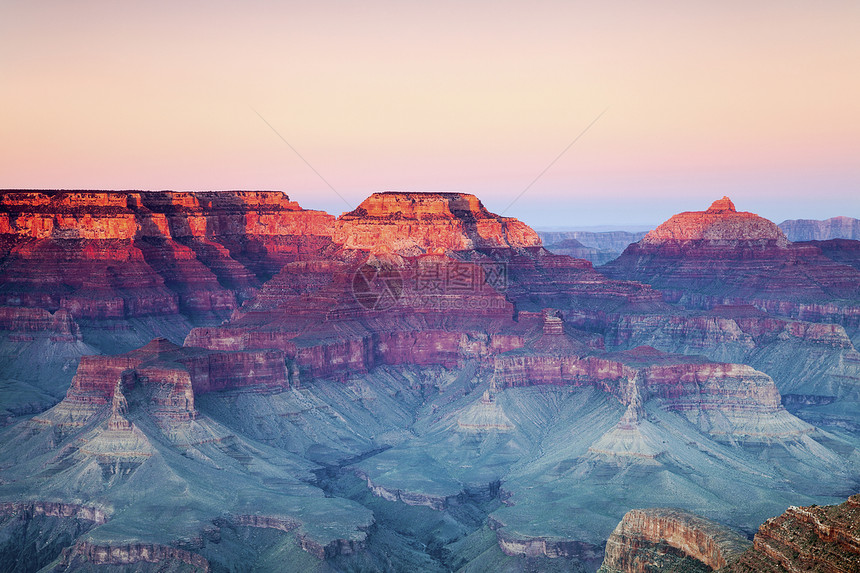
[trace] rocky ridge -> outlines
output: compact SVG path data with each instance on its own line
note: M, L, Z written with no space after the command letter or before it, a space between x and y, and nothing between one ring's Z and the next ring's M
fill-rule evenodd
M307 256L316 256L330 244L334 218L326 213L303 210L281 192L205 192L3 191L0 195L0 234L4 257L0 264L4 279L0 287L0 299L4 305L68 310L75 318L100 319L121 319L141 316L178 314L224 317L285 263Z
M719 524L686 511L669 508L634 509L627 512L607 541L604 560L599 573L641 573L661 571L708 571L720 569L738 558L751 544L745 537Z
M334 241L346 247L383 252L398 252L402 254L415 254L429 250L462 250L486 247L523 247L540 245L540 238L530 227L513 218L497 216L489 212L475 196L461 193L426 193L387 192L373 194L353 211L345 213L338 218L334 235Z
M834 239L841 239L860 240L860 220L850 217L841 216L823 220L811 220L807 219L787 220L779 224L780 229L785 233L789 240L794 242L807 241L826 241Z
M836 322L848 326L857 326L860 313L860 271L850 266L836 262L812 244L792 244L775 224L752 213L737 212L728 198L722 198L704 212L689 212L676 215L645 236L640 242L630 245L619 258L601 267L602 272L613 278L645 282L662 292L664 300L693 308L709 308L720 305L751 304L766 311L803 320Z
M731 529L692 513L670 508L637 509L628 512L608 540L603 564L599 573L642 573L654 571L708 571L756 573L815 571L842 573L855 572L860 564L860 530L856 514L860 509L860 501L855 494L842 504L828 506L790 507L781 515L767 520L757 531L752 542Z
M728 567L726 571L741 572L816 571L838 573L860 570L860 496L854 495L841 505L831 506L789 507L782 515L768 520L759 529L754 538L753 546Z
M57 262L66 272L90 264L109 279L91 276L83 289L63 283L71 307L50 307L50 288L16 304L0 324L20 344L82 344L94 340L107 355L84 358L63 402L6 432L0 451L3 500L40 492L61 500L70 487L85 497L114 505L114 518L94 529L85 542L107 556L184 549L220 567L229 562L211 525L225 506L235 518L231 526L266 529L322 559L379 559L394 514L408 510L437 512L461 528L447 540L465 540L481 514L492 527L497 555L594 563L602 544L626 509L672 498L687 509L706 508L709 516L733 516L739 490L752 500L744 528L787 499L814 502L842 491L857 462L851 430L828 434L786 412L773 378L742 362L772 344L822 349L828 365L850 386L851 327L788 318L784 299L768 299L784 316L732 306L696 312L669 302L674 295L622 277L607 278L586 261L549 253L521 222L488 214L475 197L459 194L377 194L339 219L306 212L280 194L83 193L72 198L60 192L10 199L3 242L4 293L34 282L20 254ZM784 245L773 229L722 200L701 216L689 217L686 239L674 231L656 239L656 252L706 258L727 247L740 261L819 251ZM111 351L107 333L143 335L144 304L163 305L161 317L180 317L170 337L134 350ZM320 493L308 476L310 460L326 464L326 472L351 459L344 475L359 476L370 501L349 486ZM180 505L190 516L162 536L128 536L128 531L146 531L143 515L167 515ZM449 569L455 562L435 541L422 555ZM141 510L138 499L155 500L154 483L163 483L162 501ZM810 293L809 308L816 320L830 312ZM803 377L818 377L821 370L806 353ZM212 480L213 470L237 485L229 493ZM277 506L264 516L257 510L262 499ZM711 358L684 356L699 345ZM365 507L386 516L376 526ZM126 268L145 278L120 277Z

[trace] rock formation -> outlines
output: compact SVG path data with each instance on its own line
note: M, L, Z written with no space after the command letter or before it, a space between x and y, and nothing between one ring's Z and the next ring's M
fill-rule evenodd
M383 252L398 252L402 254L416 254L434 249L462 250L486 247L523 247L540 245L540 237L530 228L516 219L502 217L489 213L476 196L459 193L424 193L387 192L373 194L352 211L338 217L334 241L347 247Z
M800 436L813 430L811 426L789 415L781 405L779 393L771 378L745 365L711 363L701 358L666 354L649 347L641 347L625 352L580 357L574 353L545 352L539 348L547 343L542 338L538 343L500 355L495 359L495 383L502 387L510 387L545 384L582 386L593 385L615 396L627 406L654 398L660 399L664 408L682 413L703 430L716 437L732 437L750 440Z
M602 265L616 258L622 251L611 251L599 250L593 247L586 246L576 239L570 238L555 243L545 244L545 248L554 254L562 255L566 255L574 258L588 260L594 265Z
M190 566L188 570L198 573L209 573L211 569L208 561L200 555L187 550L158 544L138 543L111 545L104 545L83 541L76 544L70 549L64 551L59 564L54 570L58 572L74 571L84 567L88 564L99 566L127 566L143 563L156 563L164 565L180 563L186 566Z
M756 573L807 571L842 573L860 570L860 496L854 495L841 505L831 506L789 507L785 513L766 522L760 527L754 538L753 547L748 550L735 562L730 564L726 571Z
M644 237L641 241L629 246L619 258L601 267L601 271L614 278L645 282L662 291L665 300L696 308L707 308L721 304L752 304L765 310L806 320L824 320L850 325L857 324L860 316L860 272L852 267L840 264L823 255L820 249L807 244L792 244L775 224L752 213L736 211L731 201L725 197L713 204L707 211L682 213L674 216Z
M824 255L834 261L841 264L850 266L856 269L860 270L860 240L833 239L825 241L811 241L802 244L804 245L813 246L821 250Z
M162 338L154 340L142 348L122 355L112 356L89 356L83 358L66 399L78 402L105 404L112 400L118 381L130 378L141 384L167 384L175 388L182 388L182 408L193 413L193 394L248 387L275 388L290 387L283 353L273 350L209 351L191 347L179 347Z
M333 217L321 212L304 210L280 192L213 192L209 193L66 191L5 191L0 194L0 236L4 245L0 302L9 306L67 310L75 317L95 319L119 319L151 315L226 316L242 300L286 263L319 252L331 244Z
M751 544L747 539L726 527L686 511L669 508L634 509L627 513L607 541L604 561L599 573L641 573L663 571L709 571L721 569L739 557Z
M733 202L726 196L716 201L705 212L685 212L674 216L652 231L646 234L641 243L648 246L667 245L683 248L687 246L715 246L724 245L733 247L758 244L764 246L786 247L789 241L775 224L752 213L746 212L737 212Z
M807 219L787 220L779 224L780 229L785 233L789 240L794 242L807 241L826 241L834 239L843 239L860 240L860 220L851 217L839 216L824 220L811 220Z
M558 244L571 239L576 241L588 248L617 255L621 253L627 246L640 240L646 235L645 231L638 232L620 231L606 231L602 232L588 231L537 231L544 245Z
M281 193L240 191L219 193L10 191L0 193L0 379L7 426L0 442L0 501L35 520L29 538L8 515L0 534L49 547L31 562L65 571L87 566L229 570L283 566L297 570L505 570L518 564L538 570L597 568L606 539L630 508L674 505L750 531L789 504L825 503L845 491L860 465L855 445L860 358L855 349L860 305L854 305L860 266L852 243L790 244L776 226L721 199L704 212L678 214L605 267L545 249L534 231L515 219L493 215L474 196L457 193L377 193L340 218L301 208ZM729 552L722 533L682 512L655 514L623 527L606 558L638 570L653 561L719 568Z
M783 514L767 520L758 530L752 543L744 537L728 528L690 512L667 508L638 509L629 511L607 541L604 561L599 573L640 573L662 571L719 571L725 573L756 573L814 571L841 573L856 571L860 568L860 500L856 494L842 504L830 506L789 507Z

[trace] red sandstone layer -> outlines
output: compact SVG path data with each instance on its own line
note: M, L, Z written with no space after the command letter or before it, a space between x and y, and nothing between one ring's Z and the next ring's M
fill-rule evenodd
M843 504L832 506L789 507L786 512L765 522L755 536L752 548L726 570L733 572L756 573L786 572L793 573L812 571L824 573L846 573L860 571L860 496L853 495Z
M450 250L461 250L488 247L523 247L540 245L540 240L536 232L517 219L497 216L486 210L476 196L459 193L424 193L388 192L373 194L353 211L343 214L337 221L334 241L347 247L370 250L376 252L400 252L404 254L415 254L437 249Z
M652 508L648 509L635 509L627 512L608 540L601 573L643 573L655 571L660 560L677 553L695 560L714 570L722 568L735 559L750 546L749 541L733 531L712 521L682 510L667 508Z

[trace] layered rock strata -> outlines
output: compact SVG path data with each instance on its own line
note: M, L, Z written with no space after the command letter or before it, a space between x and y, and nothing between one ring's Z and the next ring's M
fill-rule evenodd
M494 354L522 345L521 330L513 319L513 306L502 294L486 283L483 268L480 264L456 260L441 254L390 259L367 258L357 269L344 265L331 270L335 273L312 294L276 296L270 293L270 284L279 282L278 276L265 287L258 298L241 309L224 326L193 329L185 340L186 345L222 350L277 349L285 354L302 378L335 378L352 373L364 373L381 364L406 364L456 366L467 359L487 360ZM455 274L463 280L454 287L450 279ZM371 273L372 279L366 282L360 272Z
M667 570L704 571L718 570L735 560L750 546L750 542L739 534L717 523L683 510L668 508L633 509L627 513L608 539L603 564L599 573L643 573Z
M728 197L712 204L708 211L680 213L647 234L640 242L629 246L618 259L601 267L601 271L612 277L645 282L662 291L666 300L697 308L708 308L721 304L752 304L767 311L804 320L837 322L856 326L860 317L860 271L824 256L821 250L808 244L792 244L775 224L752 213L737 212Z
M55 517L83 519L98 524L106 523L109 515L101 508L70 503L43 501L33 501L29 502L0 502L0 516L13 516L28 519L38 515Z
M497 532L498 542L500 548L505 555L513 556L561 558L573 559L579 562L590 563L599 562L600 556L599 547L580 541L545 538L531 538L525 539L509 536L501 532Z
M79 326L73 319L67 310L58 310L52 313L43 309L35 308L0 307L0 331L6 331L15 341L31 340L40 333L46 333L52 341L81 341L82 337Z
M334 217L321 212L303 210L281 192L209 192L3 191L0 196L0 242L2 246L0 303L11 306L67 310L75 317L94 319L119 319L152 315L226 316L239 302L251 296L257 287L287 263L329 251Z
M860 220L851 217L839 216L824 220L811 220L807 219L787 220L779 224L780 229L785 233L789 240L796 242L805 241L827 241L833 239L843 239L860 240Z
M461 193L427 193L385 192L372 194L353 211L345 213L338 218L334 235L334 241L349 248L363 249L378 252L397 252L401 254L416 254L433 250L464 250L486 247L523 247L540 245L540 238L531 228L514 218L503 217L490 213L475 196Z
M747 551L734 563L727 567L725 571L751 573L815 571L827 573L846 573L860 570L860 496L854 495L840 505L830 506L789 507L786 512L765 522L755 535L752 548Z
M112 545L92 543L88 541L79 541L73 547L63 551L59 566L54 570L60 572L76 570L89 564L99 566L129 566L143 562L167 565L173 562L178 562L192 567L193 572L207 573L211 570L209 562L203 556L187 550L170 546L150 543L133 543Z
M196 394L222 390L244 389L261 392L290 388L290 378L283 353L277 350L211 351L198 348L185 348L177 346L164 339L157 339L142 348L122 355L108 356L84 356L64 400L54 408L33 418L33 423L54 425L67 428L82 427L105 406L110 405L112 409L110 430L131 430L130 425L123 419L125 398L117 393L140 386L148 391L148 400L156 418L167 424L196 419L197 413L194 404Z

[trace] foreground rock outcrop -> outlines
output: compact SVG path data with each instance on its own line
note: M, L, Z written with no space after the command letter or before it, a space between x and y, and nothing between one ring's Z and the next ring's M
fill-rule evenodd
M690 512L666 508L654 508L629 511L607 541L604 561L599 573L641 573L663 571L720 571L724 573L770 573L811 571L833 573L848 573L860 570L860 498L855 494L842 504L829 506L790 507L781 515L767 520L758 530L752 542L735 531Z
M860 496L854 495L841 505L832 506L789 507L785 513L764 523L755 536L752 547L725 570L733 572L755 573L815 571L829 573L846 573L860 570Z
M607 541L604 561L599 573L640 573L664 571L710 571L722 568L739 557L751 544L746 538L726 527L686 511L670 508L633 509L627 513Z

